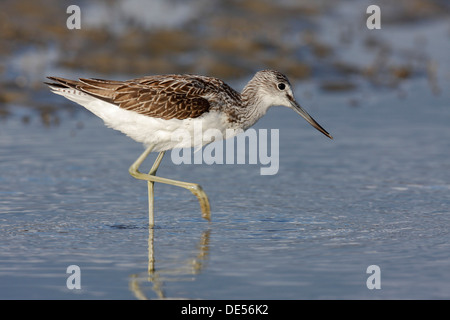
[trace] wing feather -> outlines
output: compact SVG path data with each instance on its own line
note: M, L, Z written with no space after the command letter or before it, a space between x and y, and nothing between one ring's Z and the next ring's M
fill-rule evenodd
M81 79L77 81L53 77L49 79L56 81L58 85L62 85L74 88L97 98L119 106L121 108L139 113L148 116L165 119L178 119L195 118L212 109L219 108L224 101L221 97L226 90L231 95L238 94L222 81L216 78L192 75L166 75L164 76L151 76L125 81L119 81L96 79Z

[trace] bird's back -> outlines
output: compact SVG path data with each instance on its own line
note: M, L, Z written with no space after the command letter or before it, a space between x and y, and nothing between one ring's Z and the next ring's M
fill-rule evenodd
M219 79L211 77L192 75L156 75L122 81L95 79L87 79L71 80L54 77L49 77L54 83L48 83L52 91L82 105L103 120L106 125L124 133L136 141L149 145L154 145L154 151L168 150L176 147L180 148L203 145L211 141L203 141L203 133L209 129L215 129L224 134L227 129L234 129L236 125L229 122L229 112L234 108L241 106L240 94ZM174 139L180 130L190 137L181 143Z
M177 119L196 118L211 110L219 110L226 104L235 104L239 102L239 94L233 89L221 80L213 77L193 75L155 75L123 81L96 79L81 79L77 81L54 77L48 77L55 82L49 84L55 92L83 105L89 98L101 100L118 106L123 109L156 118L167 119ZM74 90L79 92L78 96L82 96L81 92L87 95L81 102L73 100Z

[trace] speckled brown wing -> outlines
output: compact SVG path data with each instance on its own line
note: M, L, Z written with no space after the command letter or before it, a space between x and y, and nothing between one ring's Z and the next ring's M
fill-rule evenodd
M103 100L117 105L124 109L133 111L148 116L165 119L178 119L195 118L210 110L212 104L208 97L212 97L222 83L221 80L212 78L204 79L200 76L180 75L171 75L167 76L152 76L125 81L113 81L98 79L80 79L76 86L77 89Z

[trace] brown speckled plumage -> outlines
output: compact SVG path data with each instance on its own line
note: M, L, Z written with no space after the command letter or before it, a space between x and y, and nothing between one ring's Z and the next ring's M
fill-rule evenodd
M211 110L220 109L222 105L229 102L230 98L239 101L240 94L221 80L216 78L193 75L156 75L124 81L116 81L97 79L80 79L76 81L54 77L48 77L59 85L70 87L105 101L119 106L124 109L129 110L152 117L166 119L178 119L195 118Z

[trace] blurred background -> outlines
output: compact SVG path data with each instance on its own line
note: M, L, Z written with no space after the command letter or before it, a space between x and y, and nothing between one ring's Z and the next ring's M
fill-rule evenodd
M268 1L250 0L212 1L201 0L187 1L102 0L98 1L53 1L49 0L23 1L4 0L1 4L0 26L0 113L3 118L13 111L12 104L28 106L45 113L43 118L48 120L55 108L43 90L47 90L42 83L47 75L74 77L91 77L122 79L154 74L193 73L214 76L243 85L258 70L271 68L286 73L292 82L309 81L324 91L339 91L352 93L348 103L355 106L365 103L356 93L368 87L396 90L403 96L408 92L401 84L417 77L426 78L433 93L438 95L449 82L449 68L448 41L450 37L449 14L450 2L442 0L376 1L382 9L381 30L366 29L367 7L374 1L328 0L313 1L299 0ZM81 10L81 29L68 30L66 23L71 14L65 11L72 4L77 4Z
M178 0L100 0L96 1L2 0L0 4L0 298L5 299L106 299L163 298L168 297L206 299L390 299L446 299L450 298L450 91L450 0L277 0L184 1ZM271 108L254 128L279 129L279 172L273 176L260 176L260 165L173 165L167 155L158 173L177 180L197 182L206 190L212 205L212 224L202 220L196 199L187 191L159 184L155 192L155 230L148 234L146 184L129 176L127 169L142 151L142 147L117 131L105 128L103 122L78 105L51 93L43 83L48 75L71 78L90 77L123 80L153 74L192 73L219 77L240 91L257 70L270 68L287 74L299 102L335 139L330 141L287 108ZM66 267L73 264L81 267L83 289L76 292L66 289ZM368 290L366 268L375 264L381 268L381 290ZM381 7L381 29L369 30L366 25L368 5ZM67 20L74 14L65 12L71 4L81 9L80 29L67 29Z

